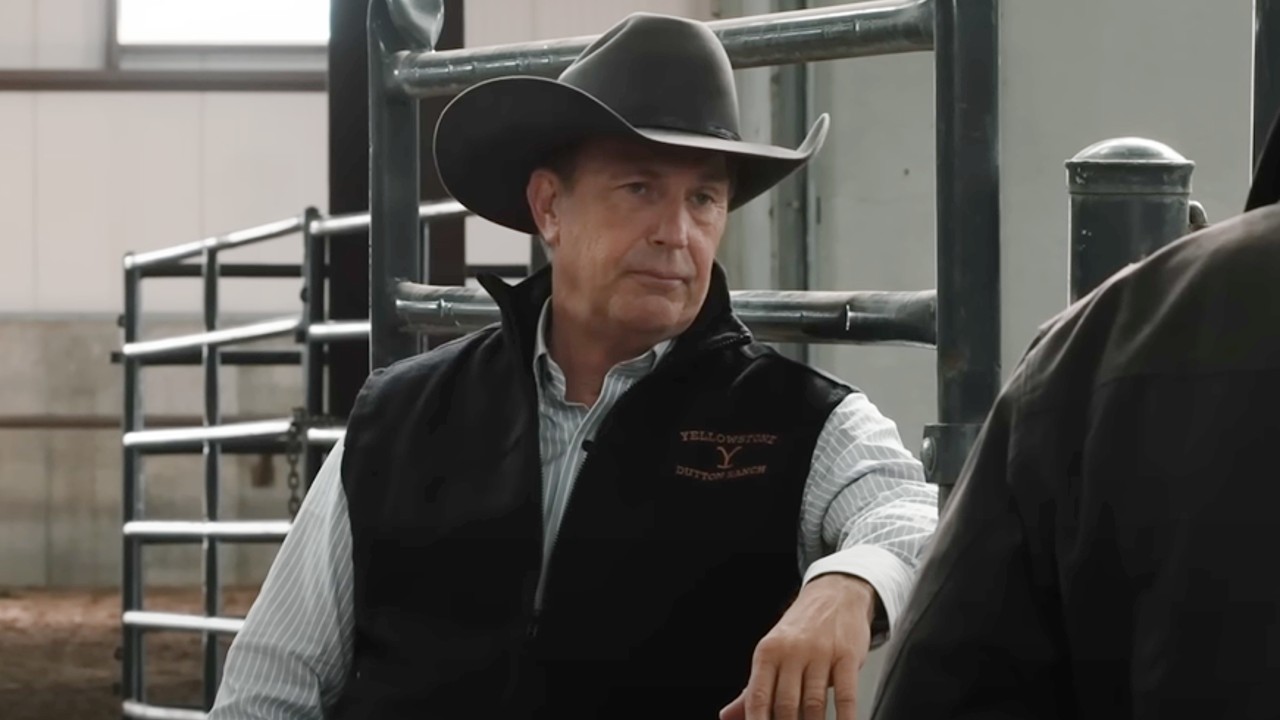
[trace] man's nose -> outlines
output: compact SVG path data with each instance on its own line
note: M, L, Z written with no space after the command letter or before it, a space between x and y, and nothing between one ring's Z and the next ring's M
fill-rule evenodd
M651 241L655 244L673 248L682 248L688 244L692 225L688 207L682 196L674 193L663 201L655 211L658 215L655 228L651 236Z

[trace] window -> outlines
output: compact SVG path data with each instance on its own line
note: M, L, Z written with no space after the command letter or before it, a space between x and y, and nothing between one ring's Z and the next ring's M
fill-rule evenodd
M133 48L159 47L174 48L317 48L327 45L329 34L329 0L115 0L114 42L123 52Z

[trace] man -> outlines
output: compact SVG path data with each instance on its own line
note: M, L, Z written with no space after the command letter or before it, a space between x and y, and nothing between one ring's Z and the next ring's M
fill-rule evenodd
M1280 574L1271 563L1276 509L1280 504L1274 451L1280 428L1280 220L1280 159L1274 129L1244 215L1188 236L1120 273L1045 326L1005 389L975 446L899 626L882 679L874 716L883 720L978 718L1280 718Z
M799 151L741 142L731 64L716 36L700 23L643 13L631 16L595 41L557 81L519 76L482 83L461 94L444 112L434 138L438 169L451 194L483 218L545 238L551 267L512 288L490 277L483 283L501 309L502 323L372 374L356 403L343 444L328 458L230 654L213 718L649 718L822 718L833 686L841 720L852 720L857 674L871 642L883 640L909 590L916 561L936 522L936 497L890 422L858 391L758 345L731 311L726 280L714 260L728 213L802 166L820 146L828 124L823 117Z

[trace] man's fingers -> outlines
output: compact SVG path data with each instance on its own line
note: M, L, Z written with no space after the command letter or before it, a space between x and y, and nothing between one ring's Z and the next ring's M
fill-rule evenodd
M800 711L805 669L803 658L789 657L784 657L778 669L772 705L772 720L800 720Z
M774 694L779 666L780 656L774 650L774 645L766 639L757 648L748 685L744 692L746 712L746 720L771 720Z
M834 687L834 700L837 720L855 720L855 711L858 683L859 663L852 658L846 657L836 663L831 673L831 680Z
M746 720L745 707L745 693L740 693L731 703L721 710L719 716L720 720Z
M811 663L804 671L801 698L801 713L802 720L825 720L828 694L831 678L831 667L825 663Z

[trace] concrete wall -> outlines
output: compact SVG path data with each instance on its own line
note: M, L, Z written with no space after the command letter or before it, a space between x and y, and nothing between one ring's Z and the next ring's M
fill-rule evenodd
M115 317L122 309L121 257L127 252L165 247L292 215L310 203L321 207L327 196L327 103L325 93L197 92L0 92L0 217L4 217L0 286L0 585L109 586L119 584L121 490L119 413L122 406L119 367L109 364L109 353L120 345ZM106 0L5 0L0 3L0 70L94 70L105 65ZM202 505L202 474L198 456L146 460L148 517L158 519L199 517ZM301 398L298 369L225 371L224 413L285 415ZM151 337L198 329L199 281L150 279L144 286L145 334ZM228 518L286 517L283 462L276 461L273 484L253 486L247 480L257 460L229 458L222 511ZM147 369L144 384L148 412L199 417L201 377L198 367ZM296 311L299 281L228 282L223 292L226 323L253 314ZM146 550L148 582L191 584L200 578L200 554L195 546ZM276 550L270 545L226 549L223 562L229 583L258 583ZM239 252L236 261L297 261L301 241L284 240Z

